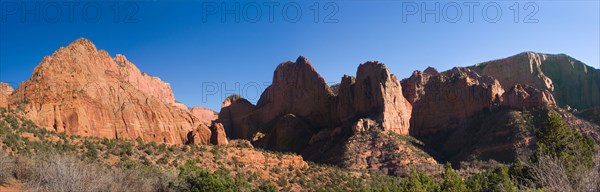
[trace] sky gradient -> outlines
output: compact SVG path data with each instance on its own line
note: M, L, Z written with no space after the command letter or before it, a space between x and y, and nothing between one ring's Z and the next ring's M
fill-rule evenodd
M358 64L371 60L381 61L401 79L407 77L415 70L424 70L428 65L444 71L454 66L466 66L494 59L504 58L524 51L548 53L565 53L595 68L600 68L600 3L596 1L519 1L498 1L480 2L476 6L473 1L329 1L296 1L227 1L223 10L223 1L147 1L130 3L98 1L82 2L77 5L59 1L41 2L36 10L34 2L7 1L1 0L0 5L0 82L10 82L14 87L29 78L34 68L43 58L80 37L88 38L100 49L106 50L112 55L123 54L143 71L171 84L177 100L191 106L204 106L219 111L222 100L228 95L237 93L255 103L272 78L273 72L279 63L295 59L300 55L306 56L329 84L338 83L344 74L355 75ZM269 6L273 7L272 21L269 17ZM296 19L296 10L301 10L301 16ZM422 15L424 9L435 10ZM472 15L467 5L473 5ZM257 10L261 11L261 17L257 19ZM95 10L101 10L101 15L97 16ZM240 9L233 11L237 2ZM224 22L221 13L226 13ZM495 10L502 10L497 16Z

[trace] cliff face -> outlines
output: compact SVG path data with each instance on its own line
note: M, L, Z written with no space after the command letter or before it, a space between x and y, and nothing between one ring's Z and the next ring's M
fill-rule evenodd
M210 134L208 127L190 113L175 106L174 97L169 85L156 78L142 73L121 54L112 59L106 51L96 49L95 45L87 39L79 39L66 47L62 47L50 56L45 57L35 69L30 79L19 86L9 99L9 105L26 104L27 116L37 124L45 128L77 135L111 138L134 139L138 137L145 141L151 141L174 144L182 144L188 142L188 136L193 130ZM203 141L194 141L198 143L209 143L208 137Z
M203 106L198 106L191 108L190 111L195 117L208 124L210 124L212 121L217 119L218 118L218 114L214 111L210 109L202 107ZM187 111L187 107L185 107L186 109Z
M470 67L482 75L488 75L494 77L499 80L503 87L507 88L512 87L518 84L532 86L538 89L547 90L551 92L554 96L558 105L563 106L568 105L575 108L584 109L596 107L600 106L600 69L595 69L573 58L563 54L544 54L529 52L525 52L507 58L486 62Z
M528 85L523 85L517 84L508 91L503 94L503 105L511 108L518 109L522 109L534 107L539 106L551 106L556 105L553 95L547 90L540 90Z
M487 76L482 76L468 69L462 69L456 68L443 74L431 73L425 73L417 71L409 78L402 81L402 86L408 101L412 101L413 107L411 123L411 135L428 135L443 131L451 130L465 126L471 117L487 109L498 107L501 101L501 97L504 91L497 80Z
M505 92L499 81L492 77L484 75L483 76L468 68L457 68L441 73L432 68L427 68L425 72L415 71L411 77L403 80L402 85L404 94L413 105L410 134L421 140L441 154L443 160L455 162L464 161L474 157L478 159L492 159L504 162L512 162L523 150L532 147L532 135L528 130L525 118L518 110L540 107L551 107L557 105L548 90L540 90L528 85L515 85L509 90Z
M10 85L6 83L0 82L0 107L2 107L6 108L8 104L8 98L14 91L14 90Z
M341 164L343 154L347 152L346 147L349 139L354 134L353 128L360 119L371 122L385 134L407 135L410 124L411 105L403 96L401 84L395 76L391 74L384 64L377 62L367 62L359 66L355 77L345 75L334 93L306 58L301 56L294 62L285 62L279 65L275 71L272 85L263 92L256 106L237 96L228 97L223 103L217 122L223 124L228 137L252 140L253 146L279 151L295 152L301 154L307 159L314 161Z

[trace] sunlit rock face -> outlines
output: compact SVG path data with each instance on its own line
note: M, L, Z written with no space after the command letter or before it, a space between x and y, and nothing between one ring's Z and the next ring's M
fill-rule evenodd
M571 57L564 54L545 54L530 52L525 52L507 58L486 62L469 67L483 75L488 75L497 78L505 89L509 89L518 84L523 85L529 85L537 89L550 91L553 95L558 105L563 106L567 105L579 109L585 109L600 106L600 69L595 69Z
M21 104L26 104L27 116L37 124L48 129L69 134L109 138L132 139L140 138L147 142L152 141L173 144L183 144L188 142L188 132L197 131L211 133L207 126L200 126L201 121L186 110L176 107L170 86L159 79L140 72L135 65L127 60L124 56L118 55L113 59L105 50L97 50L94 44L88 40L83 38L77 40L66 47L62 47L49 56L45 57L35 69L30 79L19 86L9 99L9 105L14 106ZM210 138L202 138L207 141L195 141L199 143L208 143Z

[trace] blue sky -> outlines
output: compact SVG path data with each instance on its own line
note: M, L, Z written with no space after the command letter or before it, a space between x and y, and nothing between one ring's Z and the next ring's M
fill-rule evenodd
M339 82L344 73L354 75L359 64L371 60L383 61L399 78L406 78L415 70L422 70L431 65L443 71L455 66L465 66L513 55L525 51L549 53L565 53L600 69L600 5L598 1L530 1L496 1L480 2L475 6L473 1L328 1L265 1L223 1L168 1L118 2L96 1L82 2L77 5L59 1L39 2L37 11L34 2L25 3L1 0L0 9L0 81L9 82L15 86L29 78L34 68L43 58L80 37L89 38L100 49L107 50L111 55L124 54L143 71L171 84L177 100L192 106L205 106L218 111L222 101L228 94L237 93L256 103L260 93L271 80L275 67L283 61L294 60L300 55L306 56L329 83ZM232 9L222 22L223 2L227 9ZM274 13L271 21L268 13L271 9ZM255 17L258 9L262 13L260 18ZM424 9L431 10L428 14L422 15ZM237 12L234 8L237 2L240 6ZM297 19L297 9L303 14ZM234 21L236 16L241 17L239 22ZM38 22L33 19L37 16L41 17ZM95 10L101 10L99 18ZM436 16L440 17L439 22L434 21ZM468 5L472 6L472 16ZM501 15L495 13L500 9Z

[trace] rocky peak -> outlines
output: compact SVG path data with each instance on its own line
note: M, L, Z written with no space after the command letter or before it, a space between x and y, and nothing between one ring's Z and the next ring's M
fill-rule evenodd
M384 64L377 62L368 62L358 66L355 91L355 108L358 114L379 114L377 118L381 123L383 130L395 132L399 134L408 134L409 123L410 119L411 105L403 96L401 84L395 75L391 74Z
M437 69L434 68L430 66L426 68L423 72L426 74L430 75L435 76L440 74Z
M89 40L83 37L76 40L67 46L67 48L75 50L84 51L97 51L97 49L95 45Z
M274 73L273 84L263 92L256 107L235 95L224 100L218 119L214 122L222 123L229 138L240 138L252 140L254 146L274 150L296 152L311 160L330 162L340 158L335 149L344 143L343 139L353 134L352 126L360 119L378 124L383 130L400 134L408 134L411 106L409 102L403 96L400 81L380 62L367 62L358 66L356 78L348 75L343 76L335 95L323 79L314 69L306 58L300 57L294 62L286 62L279 65Z
M222 124L222 125L227 136L232 139L244 139L251 140L256 131L257 131L255 127L250 118L250 116L254 109L254 105L245 99L237 95L233 95L228 97L223 101L221 110L218 115L218 119L214 121Z
M69 134L110 138L134 139L139 137L146 141L175 144L182 144L186 142L188 133L197 128L200 121L187 111L179 109L173 105L174 101L169 85L156 78L142 74L137 67L123 56L112 57L105 51L96 49L95 45L87 39L79 39L69 45L54 52L51 56L45 57L35 69L30 79L21 84L9 99L9 106L20 104L24 100L30 101L26 107L28 117L37 124L48 129ZM116 61L124 63L126 67L121 67ZM209 131L207 127L203 127L204 132Z
M224 108L229 106L237 102L237 101L250 102L238 95L230 95L232 96L229 96L222 102L222 106L220 107Z
M334 95L325 81L316 71L310 63L305 57L301 56L294 62L289 61L278 65L275 71L272 83L261 96L257 105L257 111L254 118L258 124L265 124L282 114L286 114L291 113L295 115L309 119L309 121L325 125L330 123L330 114L327 106L331 97Z

